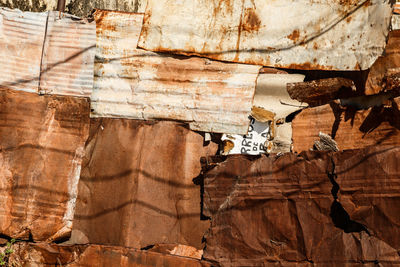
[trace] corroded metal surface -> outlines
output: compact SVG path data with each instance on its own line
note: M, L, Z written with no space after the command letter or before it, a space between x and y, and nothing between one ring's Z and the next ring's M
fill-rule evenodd
M400 145L400 111L399 109L400 99L388 100L386 95L382 95L382 101L378 101L376 106L370 108L365 110L354 110L358 105L369 104L364 102L356 103L351 106L343 107L333 102L322 106L304 109L301 113L296 116L292 123L293 133L293 147L295 152L306 151L312 148L315 141L319 139L319 131L331 135L337 143L340 150L363 148L370 146L381 146L386 145L393 146ZM383 102L387 102L385 106L381 105ZM349 102L350 100L344 100L341 102Z
M177 266L182 267L211 267L212 265L206 261L155 252L115 246L93 245L81 245L69 246L63 245L40 243L19 243L12 246L13 251L10 260L15 266L64 266L69 267L100 266L139 267Z
M95 22L90 23L67 14L62 14L53 11L40 13L23 12L16 10L1 8L0 13L0 70L0 85L5 86L11 89L52 94L83 96L90 96L93 85L93 68L95 44Z
M316 80L306 82L288 83L287 86L287 91L292 99L307 103L311 106L323 105L331 101L336 99L349 97L355 95L356 87L353 81L349 79L341 78L335 77L337 78L332 78Z
M365 86L365 94L370 95L377 94L384 91L394 89L389 87L385 77L398 73L400 73L400 30L394 30L389 33L388 42L385 50L385 54L377 59L370 69Z
M207 146L203 145L204 140L203 136L190 130L182 123L167 121L149 122L138 120L107 118L92 118L90 125L90 135L86 145L85 154L79 186L79 193L74 220L74 231L79 231L89 243L109 244L140 248L159 243L175 243L193 246L202 250L202 237L209 226L209 221L202 219L200 204L200 186L194 184L193 179L199 175L201 170L200 157L216 155L218 146L212 142Z
M264 0L224 0L185 1L148 0L139 46L152 51L166 51L187 54L197 54L220 60L296 69L351 70L368 69L384 49L392 11L390 1L378 0L353 0L349 1L333 0L314 1L310 0L293 1L289 0L280 1Z
M191 129L210 132L246 134L249 122L248 117L251 111L257 76L260 67L251 65L224 63L201 58L174 57L155 53L136 48L142 24L143 14L102 11L98 10L94 15L97 25L97 43L94 87L92 97L92 117L118 117L138 119L157 119L178 120L188 122Z
M40 96L35 93L1 89L0 95L0 235L35 241L53 240L68 237L71 231L78 185L85 142L89 132L89 101L85 98L79 98L64 96Z
M228 157L225 161L211 165L211 170L206 173L204 182L205 192L204 204L206 214L211 217L211 227L206 236L206 247L203 258L227 266L352 266L398 266L400 261L399 251L400 247L400 202L398 186L400 182L399 173L400 147L383 148L378 146L369 149L347 151L334 153L306 152L299 154L288 153L278 156L251 158L241 155Z

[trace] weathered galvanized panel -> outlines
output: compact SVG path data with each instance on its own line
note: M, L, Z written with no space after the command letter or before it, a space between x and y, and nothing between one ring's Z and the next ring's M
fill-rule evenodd
M48 15L48 19L46 35L43 48L43 55L39 87L40 93L82 96L90 97L93 86L93 70L96 41L96 26L94 21L90 23L68 14L61 14L55 11L50 11Z
M201 55L220 60L287 68L302 69L361 70L368 69L384 49L392 11L390 1L380 0L353 0L349 1L335 0L302 0L298 1L286 0L277 1L267 0L210 0L196 1L186 0L180 1L148 0L139 46L152 51L172 51L178 53Z
M93 85L93 68L95 45L95 22L89 23L67 14L60 14L55 11L39 13L24 12L2 8L0 8L0 32L1 36L0 43L0 85L17 90L55 94L81 96L90 96Z
M4 8L0 8L0 83L1 86L6 86L15 90L22 90L30 92L37 92L39 79L44 36L45 36L45 28L47 17L47 13L40 13L22 12L18 10L12 10Z
M248 117L251 111L256 81L260 66L216 62L201 58L174 57L155 53L136 48L142 26L143 14L102 11L98 10L94 15L97 25L97 44L95 64L95 78L92 99L92 117L118 117L138 119L168 119L189 122L191 129L210 132L246 134L249 122Z

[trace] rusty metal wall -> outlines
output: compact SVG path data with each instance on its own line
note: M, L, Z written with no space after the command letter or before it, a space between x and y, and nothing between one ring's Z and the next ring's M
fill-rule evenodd
M220 60L296 69L363 70L369 68L384 49L389 28L392 9L389 1L379 0L363 0L341 1L324 0L320 1L306 0L295 1L289 0L280 1L266 0L233 0L221 1L217 0L189 1L148 0L139 46L152 51L168 51L183 54L194 54Z
M4 8L0 8L0 48L0 70L0 85L12 89L38 93L82 96L89 97L93 86L93 71L95 44L95 24L67 14L63 14L53 11L39 13L23 12Z
M188 122L191 129L210 132L246 134L247 130L258 73L260 66L218 62L196 57L189 58L180 56L172 56L150 52L136 48L142 26L143 14L138 14L97 10L94 15L97 25L97 43L94 87L92 97L92 117L116 117L138 119L157 119L178 120Z

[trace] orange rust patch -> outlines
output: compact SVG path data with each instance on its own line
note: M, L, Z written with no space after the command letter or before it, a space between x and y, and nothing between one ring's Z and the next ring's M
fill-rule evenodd
M297 29L295 30L294 30L291 34L287 36L287 38L294 41L295 42L297 42L298 38L299 40L300 34L298 29Z
M349 23L352 19L351 15L350 17L349 15L346 19L346 22Z
M357 62L354 68L356 70L361 70L361 68L358 62Z
M315 41L313 44L313 49L317 50L318 49L318 45Z
M317 61L317 59L315 57L313 60L314 65Z
M306 63L300 64L280 65L279 67L291 69L311 70L333 70L333 67L331 66L325 66L317 64L315 64L308 62L304 62Z
M245 11L243 21L241 25L243 31L252 32L258 31L259 30L261 25L261 21L258 16L254 9L248 8Z

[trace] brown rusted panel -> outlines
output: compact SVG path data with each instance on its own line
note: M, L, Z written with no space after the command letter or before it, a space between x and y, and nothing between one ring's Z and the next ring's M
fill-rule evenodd
M353 81L349 79L341 78L329 78L327 79L315 80L306 82L288 83L287 86L287 90L291 98L303 102L307 103L311 106L316 106L325 104L333 100L340 98L344 98L349 97L355 95L356 88Z
M397 163L400 159L400 147L385 148L375 147L369 149L340 152L334 154L322 152L307 152L297 155L289 153L279 157L271 157L249 158L242 155L228 157L224 162L218 163L205 174L205 210L212 219L210 230L206 237L205 259L227 266L372 266L379 264L386 266L399 266L400 258L398 254L400 247L399 194L396 189L400 181L399 175L400 167Z
M389 37L387 45L385 49L385 54L377 59L376 61L372 66L368 75L365 88L365 93L368 95L376 94L382 91L389 90L392 88L386 86L384 77L395 72L400 73L400 30L396 30L389 32Z
M46 31L46 36L43 47L43 55L41 67L41 73L39 85L39 92L50 94L70 95L79 96L90 97L92 92L93 84L93 73L96 39L96 24L70 15L49 10Z
M242 64L232 64L195 57L174 57L170 55L154 53L137 48L137 44L143 21L143 14L117 12L101 10L97 10L94 15L97 25L97 42L94 85L92 97L92 117L115 117L147 120L152 119L161 119L183 121L187 122L192 130L211 132L239 134L246 134L249 125L248 116L250 115L258 73L261 67Z
M400 119L399 100L397 97L395 100L389 101L389 105L383 105L372 107L366 110L356 110L350 106L342 108L339 104L333 103L317 107L304 109L301 113L296 116L292 123L293 150L297 152L311 149L315 141L319 139L319 132L328 134L334 138L340 150L361 148L369 146L380 145L400 145Z
M398 92L400 91L400 67L399 69L399 73L391 74L385 77L386 83L386 88L391 89L389 90L394 90Z
M194 184L193 179L199 175L201 170L200 156L213 155L217 152L217 145L213 143L207 146L203 146L203 137L199 134L189 130L182 124L171 122L149 122L137 120L103 118L91 119L90 137L87 143L79 187L79 193L74 222L74 230L84 235L89 242L93 243L110 244L140 248L158 243L175 243L202 248L202 237L209 226L209 221L202 220L200 205L200 187Z
M0 208L0 234L23 239L31 237L36 241L52 240L68 236L71 231L84 146L89 132L89 114L90 110L88 98L81 98L46 96L40 96L34 93L20 92L1 89L0 94Z
M211 267L211 264L207 262L189 258L147 251L136 250L136 249L113 246L93 245L85 245L65 246L53 244L39 243L19 243L13 246L13 252L9 262L16 264L13 266L67 266L65 267L100 266L141 267L156 267L160 266L171 267L175 266L190 267Z

